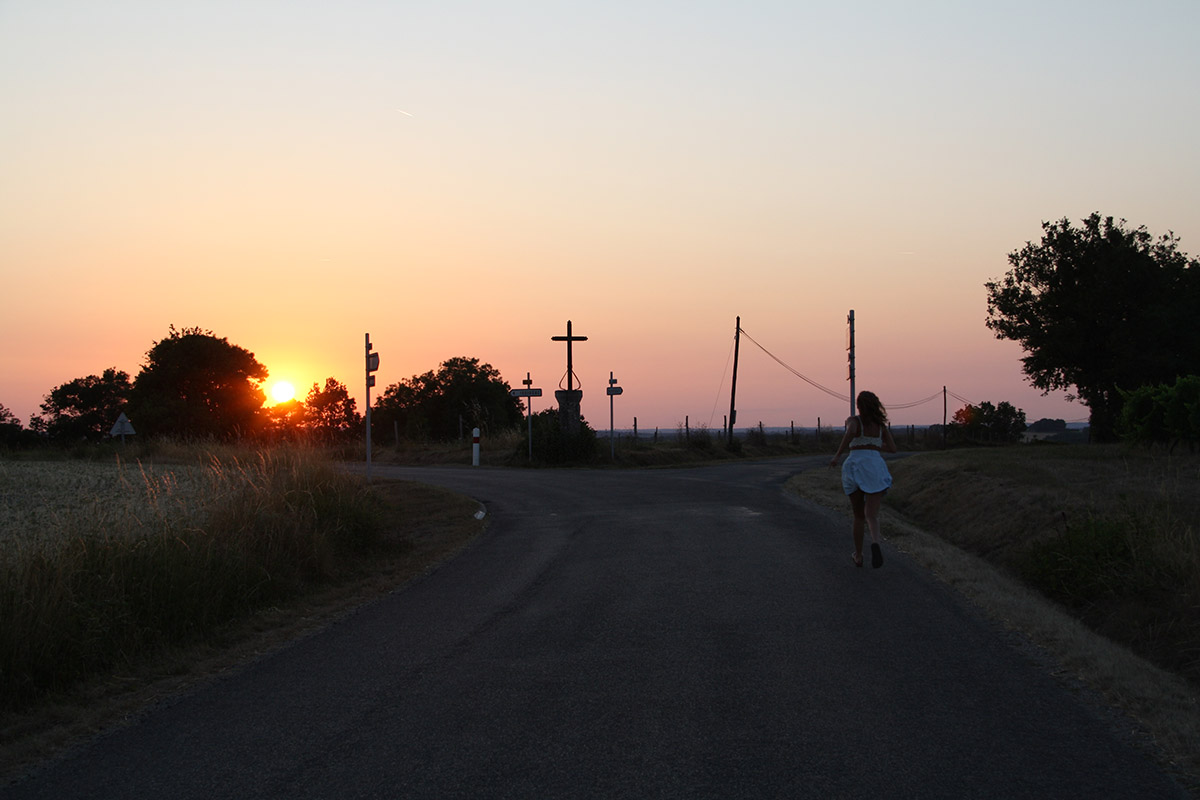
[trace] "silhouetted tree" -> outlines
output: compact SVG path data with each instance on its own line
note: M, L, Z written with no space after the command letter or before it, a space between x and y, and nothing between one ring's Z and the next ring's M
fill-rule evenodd
M356 409L356 402L350 395L346 386L330 376L326 379L324 390L314 383L305 400L305 419L309 432L319 439L327 441L340 441L354 436L359 433L362 420Z
M1155 240L1143 226L1129 231L1124 223L1092 213L1077 229L1067 219L1043 225L1042 241L1008 254L1012 268L1002 280L988 282L988 326L1000 338L1019 342L1026 351L1022 368L1033 385L1044 391L1069 389L1089 407L1093 437L1101 441L1114 439L1116 422L1123 402L1120 390L1132 391L1140 386L1170 382L1180 375L1200 373L1200 328L1195 321L1196 308L1200 308L1200 267L1178 248L1179 239L1170 233Z
M19 419L12 411L0 403L0 445L7 446L15 446L21 442L24 432Z
M452 439L460 434L460 422L465 429L480 427L483 431L507 428L522 422L523 415L520 403L509 394L510 388L494 367L475 358L457 357L445 361L436 372L432 371L387 387L372 408L372 423L380 433L390 435L394 423L398 423L402 432L409 438Z
M997 405L984 401L977 406L968 404L954 413L952 422L968 439L1001 442L1014 442L1019 440L1026 427L1026 417L1024 411L1016 408L1006 401L1002 401Z
M228 439L255 434L260 428L265 397L260 383L268 377L267 369L248 351L199 328L176 329L171 326L169 335L153 345L146 355L146 362L134 381L129 416L140 434L155 435L172 434L188 437Z
M100 441L110 430L126 406L130 397L131 385L128 373L113 367L107 369L100 375L91 375L75 379L57 387L46 396L40 406L41 414L36 427L53 441Z
M263 412L266 431L272 439L296 439L306 435L305 417L306 409L303 402L295 398L266 407Z

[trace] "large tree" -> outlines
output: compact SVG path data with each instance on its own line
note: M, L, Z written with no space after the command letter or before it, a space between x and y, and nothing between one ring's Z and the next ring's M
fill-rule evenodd
M99 441L109 432L129 400L131 389L129 374L112 366L99 375L90 375L72 380L53 389L40 405L42 414L36 422L37 427L50 438L61 441Z
M462 428L478 427L484 430L504 428L520 423L523 418L521 404L510 395L510 388L494 367L475 358L457 357L443 362L438 369L389 386L377 400L373 409L373 424L381 435L390 435L394 422L407 437L447 440L457 437Z
M1066 390L1089 407L1093 439L1112 440L1122 401L1121 390L1130 391L1147 384L1173 382L1177 376L1200 372L1200 328L1194 318L1200 303L1200 265L1178 249L1179 240L1172 232L1155 239L1144 227L1128 229L1125 222L1094 213L1075 228L1068 219L1043 223L1043 238L1009 254L1011 268L1001 280L988 282L988 325L999 338L1020 342L1027 354L1021 361L1029 381L1044 392Z
M247 350L200 328L177 330L171 325L169 335L153 345L146 355L146 362L134 381L129 416L139 433L154 435L172 434L190 438L231 439L256 433L262 421L262 409L265 399L260 383L268 377L268 370Z

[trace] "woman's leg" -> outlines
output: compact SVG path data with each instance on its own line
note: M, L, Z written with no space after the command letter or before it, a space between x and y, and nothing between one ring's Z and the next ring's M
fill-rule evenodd
M880 547L879 512L884 492L879 492L866 495L864 499L864 514L871 538L872 544L872 567L877 568L883 565L883 559Z
M856 560L861 559L864 539L864 528L866 524L864 493L860 490L855 490L849 497L853 514L853 524L852 528Z
M877 544L881 542L880 533L879 514L884 493L879 492L866 495L863 500L863 512L872 542Z

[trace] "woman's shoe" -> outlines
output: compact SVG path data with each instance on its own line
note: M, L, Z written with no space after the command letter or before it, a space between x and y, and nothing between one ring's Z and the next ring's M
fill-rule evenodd
M863 568L863 558L861 553L852 553L852 559L856 567Z
M883 563L883 558L880 546L876 543L872 543L871 547L872 557L872 567L877 568L881 567Z

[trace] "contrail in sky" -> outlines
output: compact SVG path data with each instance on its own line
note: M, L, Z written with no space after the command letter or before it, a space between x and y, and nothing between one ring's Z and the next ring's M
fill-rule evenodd
M405 116L413 117L414 115L402 109L395 109L400 113L407 115Z

